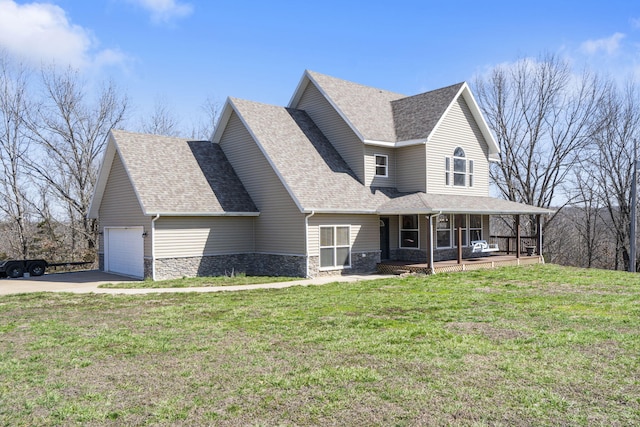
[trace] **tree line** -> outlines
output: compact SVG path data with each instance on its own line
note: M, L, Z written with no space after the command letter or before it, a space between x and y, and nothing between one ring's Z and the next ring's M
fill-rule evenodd
M501 65L476 78L472 85L482 112L500 147L500 162L491 166L491 181L501 198L556 210L545 222L545 253L548 261L568 265L627 270L629 262L632 162L637 141L640 112L638 87L630 78L625 84L587 70L576 73L567 61L555 55L544 55L534 59L525 58L508 65ZM156 101L154 111L138 123L131 123L131 103L126 94L109 81L97 86L88 84L77 70L44 66L37 68L25 66L6 54L0 55L0 257L24 258L39 257L59 261L96 259L97 225L87 215L109 129L125 126L148 133L206 139L211 135L219 107L211 98L204 101L201 120L189 128L183 127L165 100ZM515 235L513 218L498 218L500 225ZM523 220L525 234L535 235L535 219Z
M509 200L556 210L554 214L545 223L545 254L550 262L577 266L627 270L629 265L632 171L640 117L640 99L637 84L630 78L623 83L585 69L577 75L568 62L554 55L544 55L535 60L523 59L509 65L499 66L475 80L475 92L484 115L500 146L500 163L492 166L491 179L501 196ZM531 217L528 222L528 233L535 234L535 223Z
M87 217L101 159L106 145L109 129L127 126L138 130L174 136L182 135L196 139L206 139L210 137L217 112L217 105L208 99L204 102L202 119L187 129L180 127L180 122L164 102L156 102L154 112L136 124L132 124L130 118L131 103L127 95L111 81L105 81L97 85L88 83L78 70L47 65L35 68L24 64L4 52L0 52L0 258L27 258L42 257L51 261L96 261L98 231L96 221Z

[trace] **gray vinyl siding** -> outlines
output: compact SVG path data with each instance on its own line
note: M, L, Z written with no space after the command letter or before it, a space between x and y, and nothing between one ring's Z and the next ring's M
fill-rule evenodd
M320 226L350 225L350 235L352 248L352 252L367 252L380 250L380 241L379 218L377 215L353 215L331 214L317 214L309 218L309 228L308 232L309 242L309 256L319 256L319 234Z
M298 109L305 110L314 122L336 149L341 156L353 171L361 182L365 182L364 161L364 151L363 144L360 139L313 84L309 82L297 106Z
M376 187L396 187L396 167L395 150L392 148L379 147L367 145L365 148L365 185ZM387 155L387 177L375 177L376 170L375 155Z
M446 115L427 146L427 169L429 173L427 192L442 194L455 194L485 196L489 196L489 173L488 146L465 100L460 96L457 101ZM461 147L465 152L466 158L474 160L474 186L458 187L445 185L445 156L452 156L456 147Z
M219 255L222 254L249 253L254 252L253 226L254 217L160 217L155 223L155 258L169 258Z
M277 175L235 112L231 116L220 141L220 145L244 186L260 212L259 217L255 218L255 252L297 255L303 255L305 250L304 216L300 211Z
M407 192L420 191L425 192L427 187L427 158L425 145L414 145L396 149L396 173L397 189L402 192Z
M109 176L107 181L99 211L99 223L100 231L104 231L104 227L109 227L113 226L122 227L143 226L147 236L151 235L151 218L144 215L136 196L132 185L127 175L119 154L115 154L114 158ZM151 237L144 238L144 257L151 257ZM103 254L104 250L103 234L99 240L99 252Z

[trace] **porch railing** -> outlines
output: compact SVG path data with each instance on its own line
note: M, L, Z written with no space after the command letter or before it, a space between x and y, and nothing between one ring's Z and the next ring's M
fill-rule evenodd
M490 243L498 244L501 252L508 254L515 254L517 246L516 243L517 238L514 236L504 236L494 235L490 237ZM520 244L521 254L527 254L529 255L531 251L535 252L537 245L537 236L520 236ZM533 250L530 248L534 248Z

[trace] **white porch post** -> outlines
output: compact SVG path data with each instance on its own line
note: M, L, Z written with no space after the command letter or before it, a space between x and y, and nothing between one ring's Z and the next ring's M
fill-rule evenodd
M428 261L430 269L432 274L435 274L434 261L434 247L433 242L434 244L433 235L433 216L435 215L429 215L428 217L429 229L429 240Z

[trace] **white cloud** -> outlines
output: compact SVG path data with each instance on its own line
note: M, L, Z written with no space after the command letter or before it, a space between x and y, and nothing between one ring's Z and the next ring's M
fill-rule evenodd
M188 16L193 12L193 6L188 3L184 3L174 0L128 0L131 2L141 7L150 13L152 22L157 24L170 22L171 20Z
M64 10L58 6L51 4L34 2L25 4L18 4L13 0L0 0L0 48L27 61L37 64L44 63L53 63L64 66L70 65L79 68L84 68L94 65L114 64L124 60L124 55L115 50L96 51L97 41L89 30L70 22Z
M611 36L607 38L598 39L594 40L587 40L581 44L581 50L588 54L595 54L600 51L604 51L609 55L615 54L619 49L621 40L626 36L622 33L617 32Z

